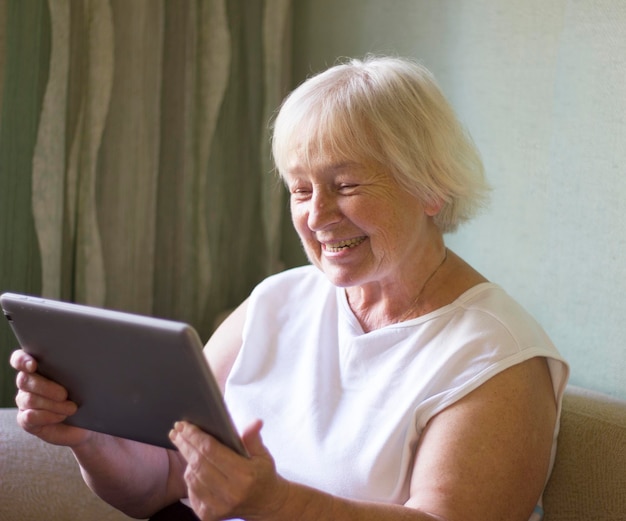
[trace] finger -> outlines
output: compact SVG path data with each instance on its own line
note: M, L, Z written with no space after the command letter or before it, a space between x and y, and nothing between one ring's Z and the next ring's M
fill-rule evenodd
M169 438L179 451L187 463L194 466L198 465L198 460L204 457L196 445L190 441L188 437L183 434L183 432L186 428L190 430L192 426L184 422L176 422L173 429L169 432ZM203 452L209 452L206 448ZM210 444L210 439L206 442Z
M15 400L16 404L21 411L35 410L40 411L47 411L55 415L62 415L64 418L73 414L77 411L77 405L73 402L68 400L68 395L66 389L58 384L36 373L32 374L21 371L16 375L16 383L18 390Z
M210 435L191 423L185 422L177 422L171 432L173 442L177 447L187 462L189 470L202 475L201 481L212 482L218 479L228 479L229 476L225 469L233 470L236 461L232 459L239 456Z
M205 445L215 445L215 440L210 436L205 434L204 444L199 447L189 441L189 439L183 435L183 431L187 428L187 433L194 430L191 424L182 425L184 422L177 422L169 434L170 439L187 463L184 478L187 484L189 493L191 498L194 493L200 493L204 496L214 489L217 483L223 483L228 477L219 467L214 464L210 456L210 451Z
M10 360L10 364L15 370L31 373L35 372L37 368L37 364L35 359L30 355L24 351L20 349L15 351L11 354Z
M245 429L242 436L242 440L246 449L251 457L258 456L264 456L269 455L269 451L265 446L262 440L261 432L263 425L263 420L257 419Z
M59 402L65 402L68 398L67 390L63 386L36 373L30 373L23 371L19 371L16 377L16 386L21 391L43 397L49 400Z
M181 422L176 422L176 423L169 433L168 436L170 440L175 446L187 462L192 453L193 449L183 436L181 435L182 427Z
M72 446L77 446L86 441L96 433L61 423L65 418L65 416L56 415L47 411L41 411L31 409L24 411L19 411L17 415L17 422L25 431L37 436L47 442L55 445Z
M206 439L212 437L191 423L185 421L175 422L174 431L180 435L188 444L198 450L211 441Z
M60 401L55 400L32 393L26 392L19 390L16 395L15 402L20 411L26 411L30 410L39 411L45 411L65 417L75 414L78 408L74 402L68 400Z
M67 418L67 415L60 414L46 410L28 409L19 409L17 416L17 423L26 431L34 434L38 434L42 428L61 423Z
M197 451L206 457L213 459L220 454L230 451L215 438L195 425L185 421L180 421L175 424L173 431L187 443L193 450Z

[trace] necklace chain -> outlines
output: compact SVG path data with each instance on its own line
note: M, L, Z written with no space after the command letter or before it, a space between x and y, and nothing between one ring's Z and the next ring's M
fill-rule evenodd
M401 317L398 321L398 323L404 322L415 308L419 302L428 284L447 260L448 252L447 246L444 251L444 255L443 258L439 264L427 278L421 288L419 292L405 313Z

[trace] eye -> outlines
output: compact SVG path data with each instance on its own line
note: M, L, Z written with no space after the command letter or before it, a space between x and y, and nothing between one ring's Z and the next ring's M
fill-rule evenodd
M338 190L341 194L346 195L350 195L354 193L355 193L359 186L358 184L352 183L341 183L338 188Z
M289 188L290 195L292 200L298 201L302 201L310 198L311 194L311 188L307 186L297 185Z

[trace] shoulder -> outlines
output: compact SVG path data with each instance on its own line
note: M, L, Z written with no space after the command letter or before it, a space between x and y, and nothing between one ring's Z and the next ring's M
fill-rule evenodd
M449 274L448 281L441 292L443 301L439 308L448 311L453 310L455 319L454 326L464 335L467 327L470 331L476 329L483 332L488 331L490 335L497 335L501 341L522 345L537 342L551 346L551 342L538 322L519 302L498 285L489 281L465 261L453 252L449 250Z
M516 300L512 297L501 287L493 283L483 283L472 288L459 297L455 303L459 318L458 331L463 334L472 331L482 336L483 340L491 338L500 345L508 345L512 350L517 351L535 347L545 348L551 351L555 349L552 342L539 322Z
M432 379L431 385L436 399L430 400L420 416L419 425L424 426L432 417L478 388L497 375L512 367L534 358L543 358L547 360L549 369L554 382L554 393L559 399L568 376L567 364L543 328L520 304L497 285L492 283L482 283L470 289L461 295L452 303L434 313L428 325L433 333L433 340L427 349L423 349L424 355L439 369L430 371Z

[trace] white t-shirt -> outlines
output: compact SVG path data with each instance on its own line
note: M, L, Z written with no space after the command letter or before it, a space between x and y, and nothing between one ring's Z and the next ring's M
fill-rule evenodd
M344 290L333 286L317 268L309 266L289 270L264 280L250 296L242 346L226 384L225 398L237 426L242 429L257 417L265 421L261 436L276 460L278 472L286 478L342 497L399 504L408 501L410 477L417 441L429 419L508 367L537 356L547 357L559 409L568 374L568 367L538 323L498 286L487 282L474 287L451 304L423 316L365 333L349 307ZM559 426L554 433L553 460Z

